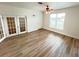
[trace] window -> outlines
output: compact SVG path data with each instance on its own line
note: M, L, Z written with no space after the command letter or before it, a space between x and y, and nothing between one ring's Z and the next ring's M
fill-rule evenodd
M54 28L62 30L64 29L64 25L65 13L59 13L55 14L51 14L50 17L49 26L52 28Z

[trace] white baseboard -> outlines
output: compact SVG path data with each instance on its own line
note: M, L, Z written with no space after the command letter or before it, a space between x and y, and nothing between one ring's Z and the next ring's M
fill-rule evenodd
M77 39L79 39L79 38L76 37L65 33L53 30L46 28L44 28L44 29L55 32L63 35L71 37Z
M0 39L0 43L1 42L7 37L3 37L5 38Z

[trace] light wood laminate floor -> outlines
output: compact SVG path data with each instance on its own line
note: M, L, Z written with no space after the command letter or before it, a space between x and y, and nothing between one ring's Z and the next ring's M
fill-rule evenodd
M44 29L42 29L29 33L27 33L20 35L8 38L7 38L2 42L0 44L0 56L2 57L6 56L6 57L10 56L11 57L16 57L14 56L19 57L69 57L73 56L71 57L78 56L79 56L79 40L78 39L74 39L70 37L65 36L60 34L58 34L54 32L49 31Z

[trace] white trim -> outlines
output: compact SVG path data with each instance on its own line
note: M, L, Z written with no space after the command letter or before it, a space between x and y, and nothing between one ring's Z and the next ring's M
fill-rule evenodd
M1 42L7 37L3 37L4 38L0 39L0 43Z

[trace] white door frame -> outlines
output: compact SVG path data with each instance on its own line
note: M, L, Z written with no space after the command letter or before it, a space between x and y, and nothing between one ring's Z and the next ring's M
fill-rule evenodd
M17 25L16 16L5 16L6 23L7 31L6 35L7 33L7 37L9 37L17 35ZM6 17L7 18L8 17L14 17L15 25L16 29L16 33L12 34L9 34L8 26L7 21Z
M18 34L26 33L27 31L27 17L25 16L17 16L17 21L18 19L17 23L18 21L18 32L19 30ZM19 17L23 17L25 20L25 31L24 32L20 32L20 26Z
M4 23L1 15L0 18L2 26L4 37L1 39L0 40L1 43L6 37L5 32Z

